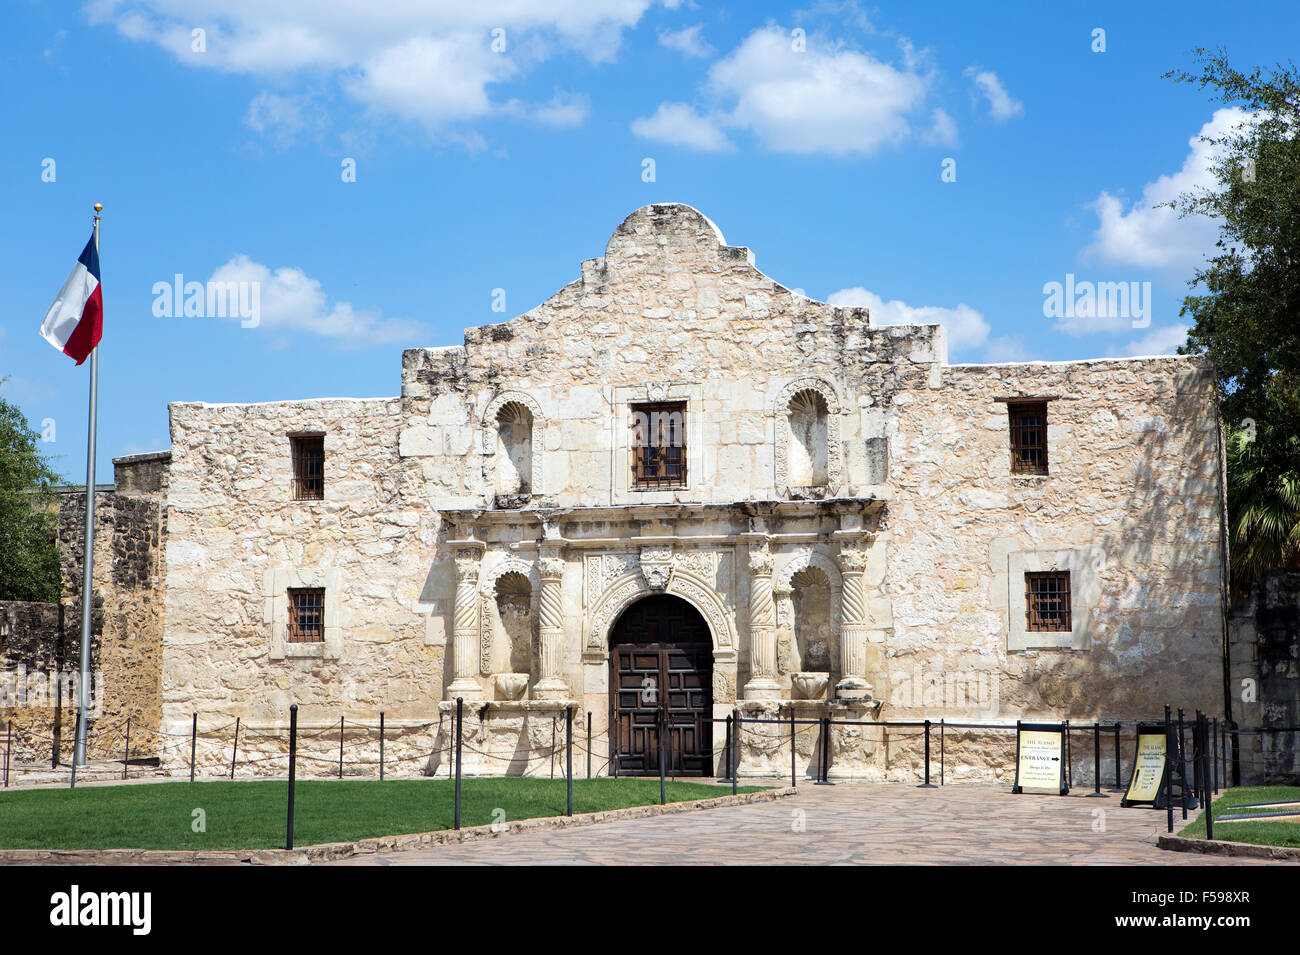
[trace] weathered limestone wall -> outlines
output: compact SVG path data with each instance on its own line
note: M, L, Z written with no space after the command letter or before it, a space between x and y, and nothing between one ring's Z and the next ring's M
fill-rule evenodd
M1077 718L1157 716L1165 700L1212 713L1221 712L1222 582L1218 429L1211 378L1204 367L1184 359L1166 359L948 368L942 389L893 396L903 409L892 442L890 530L887 581L893 616L891 684L887 698L899 714L920 712L906 697L911 674L926 668L939 642L945 648L942 671L997 674L998 713ZM1078 649L1006 651L1010 620L1024 613L1023 581L1008 578L1008 555L1037 551L1082 551L1096 578L1090 629ZM1049 404L1050 473L1047 477L1011 475L1005 397L1056 396Z
M1233 608L1229 621L1232 668L1229 677L1229 689L1233 696L1233 716L1237 726L1245 728L1267 727L1270 732L1238 736L1241 780L1244 784L1300 784L1300 719L1300 570L1279 568L1267 571L1242 603Z
M91 714L88 724L88 755L92 758L122 758L129 717L132 756L155 756L161 707L162 589L162 496L166 486L166 453L115 459L115 484L95 492L95 547L91 647ZM0 639L0 722L14 721L14 759L25 761L70 760L74 748L76 685L80 664L81 596L85 514L84 491L70 490L61 497L58 530L64 601L58 605L8 603L3 609ZM20 666L26 677L27 702L4 699L11 673L15 687ZM37 674L48 677L64 673L63 694L42 689Z
M445 508L490 503L497 463L494 416L501 400L520 400L534 411L534 460L540 467L533 495L552 505L640 504L676 501L707 503L766 498L790 484L790 437L782 412L804 382L827 391L837 429L830 449L828 494L859 494L882 482L881 451L885 422L877 397L927 382L947 355L940 326L872 327L865 309L831 306L792 292L755 269L749 249L726 246L713 224L685 206L651 206L634 213L616 230L604 257L583 262L582 277L531 311L498 325L467 329L465 346L407 350L403 356L401 457L419 462L422 476ZM651 493L627 489L629 402L688 400L689 489Z
M450 700L466 696L473 743L467 771L536 773L549 769L553 720L570 701L591 725L602 757L608 718L608 633L622 607L650 591L680 595L704 614L714 635L713 713L776 714L794 697L811 713L849 672L847 632L866 642L860 662L876 698L865 714L975 721L1154 717L1165 703L1221 711L1222 581L1218 429L1210 375L1196 360L1180 358L950 367L939 326L873 326L866 311L814 302L773 282L694 209L653 205L630 215L579 278L533 310L501 324L466 330L464 345L404 352L400 397L228 405L174 404L167 512L164 728L187 747L190 716L197 709L216 766L235 716L249 728L248 751L267 772L282 772L280 742L292 700L306 726L386 718L404 728L403 765L444 772ZM687 486L653 491L630 489L632 405L660 401L686 402ZM923 757L918 733L853 727L832 735L832 768L849 777L914 779ZM1074 630L1060 637L1024 632L1023 573L1068 568L1076 582ZM1006 399L1049 399L1050 475L1011 476ZM1011 770L1012 736L954 732L948 770L959 778ZM326 587L325 643L310 647L285 645L286 589L294 586ZM325 434L325 501L292 501L290 436ZM788 772L788 740L752 738L742 756L742 772ZM756 631L772 642L772 673L756 672ZM816 763L815 733L801 731L797 763ZM313 735L322 773L338 736ZM722 725L714 728L714 760L721 762Z
M427 612L419 608L439 590L429 580L439 519L421 488L397 467L398 400L394 399L335 399L250 405L172 404L173 453L168 496L163 720L173 746L166 756L168 765L187 764L191 713L198 711L200 732L213 734L214 753L228 753L234 718L242 719L249 758L282 751L291 702L298 702L303 726L334 722L341 716L375 723L382 709L392 727L437 720L443 682L443 647L426 639ZM285 645L286 591L289 586L325 586L328 594L325 644ZM293 501L290 435L313 431L325 433L324 500ZM267 771L284 772L284 766L267 759Z

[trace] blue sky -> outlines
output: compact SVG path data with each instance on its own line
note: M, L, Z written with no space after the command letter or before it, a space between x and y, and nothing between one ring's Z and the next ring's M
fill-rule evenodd
M1236 66L1270 66L1294 53L1300 10L1291 0L1225 7L1222 3L712 4L687 0L370 0L99 0L87 3L11 0L0 45L3 123L0 144L0 373L3 393L54 439L43 447L70 481L84 477L87 374L38 336L41 319L89 234L92 203L104 202L101 249L106 319L101 355L98 481L111 480L111 457L167 447L168 400L242 401L397 394L402 347L459 343L464 329L527 311L577 276L579 260L600 255L611 231L630 211L649 202L687 201L715 220L731 244L750 246L763 272L816 298L871 306L876 321L940 321L949 327L952 361L1048 360L1172 352L1183 336L1178 309L1194 266L1213 245L1215 228L1152 207L1207 178L1199 133L1239 120L1195 88L1160 79L1165 70L1190 66L1189 49L1224 44ZM260 320L155 316L155 283L225 278L260 282ZM1045 283L1083 281L1152 283L1146 317L1045 318Z

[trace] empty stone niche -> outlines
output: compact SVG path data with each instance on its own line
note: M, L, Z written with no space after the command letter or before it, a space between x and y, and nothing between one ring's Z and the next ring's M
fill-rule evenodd
M792 495L809 498L822 496L829 480L828 429L828 410L824 396L814 389L806 389L795 394L789 403L787 420L790 431L788 484Z
M521 402L511 401L502 406L496 416L497 441L496 498L497 506L521 506L530 496L533 483L532 465L533 457L533 414Z
M830 672L832 668L831 585L825 573L817 567L809 567L799 571L791 577L792 599L794 609L795 643L798 659L797 671L805 672Z
M517 673L532 672L530 667L532 647L532 598L530 581L521 573L511 572L502 575L497 581L495 587L495 599L502 649L497 663L506 665L500 672Z

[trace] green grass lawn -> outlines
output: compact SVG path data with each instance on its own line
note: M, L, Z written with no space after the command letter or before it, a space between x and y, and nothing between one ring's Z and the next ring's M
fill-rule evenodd
M1277 822L1263 821L1225 822L1221 817L1230 807L1243 804L1300 800L1300 787L1256 786L1223 790L1213 802L1215 840L1220 840L1289 847L1300 847L1300 822ZM1204 811L1195 820L1181 830L1178 834L1190 838L1206 838Z
M163 783L122 786L0 791L0 848L46 848L79 849L124 848L201 850L283 848L287 814L287 783L282 781ZM454 782L443 780L298 781L295 791L295 846L452 828ZM566 806L565 780L478 778L462 782L462 827L564 814ZM659 803L659 779L601 779L574 781L574 812L581 813ZM673 802L731 794L730 786L669 780L666 799ZM206 816L206 832L193 832L194 809L203 809ZM743 794L765 787L740 787Z

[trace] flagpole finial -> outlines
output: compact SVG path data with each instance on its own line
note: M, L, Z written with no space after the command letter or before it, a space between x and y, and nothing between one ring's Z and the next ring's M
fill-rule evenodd
M94 209L96 213L102 212L103 207L102 203L94 203Z

